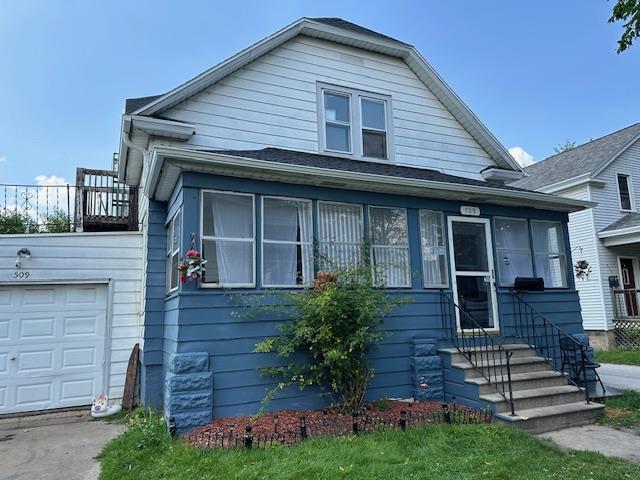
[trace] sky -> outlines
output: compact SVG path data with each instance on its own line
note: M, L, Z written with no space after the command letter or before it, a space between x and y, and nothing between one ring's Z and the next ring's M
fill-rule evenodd
M522 162L529 163L552 156L554 147L569 140L580 144L640 121L640 42L622 55L616 54L616 41L623 27L607 23L614 2L603 0L540 0L533 2L502 0L415 1L399 0L357 2L345 0L301 1L146 1L0 0L0 183L73 183L76 167L110 168L112 153L118 150L119 131L125 98L163 93L300 17L338 16L414 45L503 144Z

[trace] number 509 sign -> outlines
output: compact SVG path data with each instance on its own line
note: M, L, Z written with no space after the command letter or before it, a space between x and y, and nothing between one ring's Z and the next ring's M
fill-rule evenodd
M22 270L18 271L14 271L13 275L13 279L17 280L21 280L28 279L30 276L30 272L26 271L20 271Z

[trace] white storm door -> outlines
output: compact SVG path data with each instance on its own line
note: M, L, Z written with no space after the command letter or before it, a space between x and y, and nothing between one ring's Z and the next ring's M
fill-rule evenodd
M39 285L0 286L0 414L89 405L93 396L101 393L104 387L105 329L107 306L107 284Z
M458 331L465 330L478 330L478 325L488 331L498 331L499 327L494 265L490 223L489 219L469 217L448 217L448 226L453 295L454 301L462 311L472 317L474 322L456 309L456 316Z

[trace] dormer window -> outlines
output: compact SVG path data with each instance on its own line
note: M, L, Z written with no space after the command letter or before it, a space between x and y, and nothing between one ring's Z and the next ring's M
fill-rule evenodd
M621 174L617 174L617 178L619 197L620 206L621 210L626 211L633 211L634 208L631 190L631 183L629 175Z
M346 88L323 85L319 85L318 90L320 151L351 156L355 158L370 160L387 160L391 158L390 120L391 100L388 96Z

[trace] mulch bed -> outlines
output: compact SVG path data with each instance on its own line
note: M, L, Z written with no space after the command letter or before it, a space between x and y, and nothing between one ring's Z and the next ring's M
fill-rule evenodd
M367 403L362 413L356 416L345 414L334 408L319 410L296 411L290 410L266 413L259 416L232 417L217 419L207 425L194 429L182 438L188 444L203 447L222 447L245 446L249 435L251 446L265 446L279 444L294 444L306 438L325 436L340 436L353 434L356 428L358 433L374 431L381 428L400 429L402 418L406 419L406 427L436 423L484 423L490 421L490 416L485 413L459 405L453 404L448 405L435 402L410 402L391 400Z

